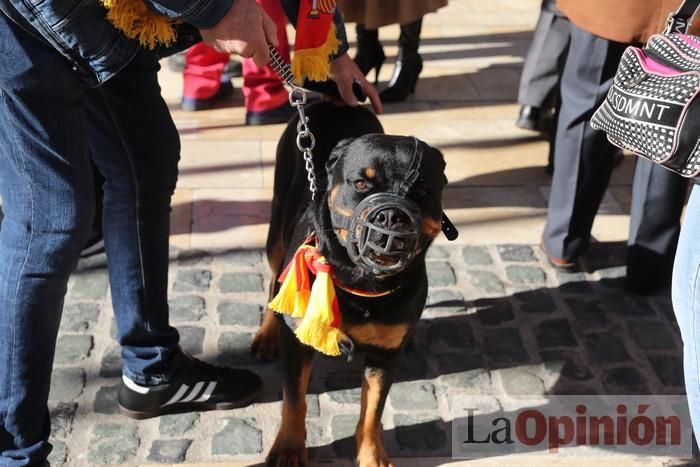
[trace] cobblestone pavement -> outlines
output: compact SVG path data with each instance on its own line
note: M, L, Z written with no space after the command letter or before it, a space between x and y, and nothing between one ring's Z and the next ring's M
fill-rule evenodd
M478 396L487 404L502 405L521 394L679 394L683 393L681 346L667 293L644 299L623 294L619 281L624 272L624 247L619 244L593 244L582 273L562 274L547 266L541 251L529 245L435 246L429 252L430 291L428 304L417 332L414 347L407 353L384 415L384 438L389 454L399 458L450 458L452 409L464 398ZM196 356L224 364L249 366L264 375L266 386L262 401L248 408L230 411L177 415L137 422L118 415L114 397L120 374L120 365L103 256L84 261L72 278L59 337L51 396L53 464L64 465L231 462L261 459L270 447L280 419L280 382L274 365L255 362L247 348L260 321L267 273L261 250L173 253L171 273L172 320L182 334L182 346ZM360 397L360 366L331 359L317 358L308 395L308 441L315 459L351 458Z

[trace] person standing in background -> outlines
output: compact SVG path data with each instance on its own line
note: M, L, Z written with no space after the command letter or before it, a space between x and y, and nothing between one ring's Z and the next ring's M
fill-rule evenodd
M261 67L251 60L245 58L242 63L243 81L243 93L245 98L246 116L246 125L261 125L279 123L286 123L296 111L288 102L288 93L276 72L268 65ZM286 62L290 64L290 48L286 31L287 18L279 0L257 0L266 13L273 19L277 28L277 35L279 43L277 50Z
M420 43L423 15L436 11L447 4L447 0L338 0L338 5L347 22L356 22L357 50L355 60L359 68L365 75L375 69L375 85L378 80L379 73L386 57L378 36L378 27L394 24L400 24L399 51L394 70L387 88L379 92L382 102L389 103L402 101L415 92L416 83L423 67L423 62L418 50Z
M556 0L542 0L540 14L535 28L531 44L525 58L518 91L518 102L521 106L516 124L519 128L540 132L547 137L551 136L552 122L556 117L556 109L558 105L560 80L570 40L570 30L567 18L559 10L556 5Z
M233 94L233 87L230 76L223 72L230 60L230 54L217 51L203 42L199 42L188 49L184 52L183 83L183 90L180 108L186 111L194 111L205 110L215 107Z
M198 43L185 52L183 76L183 95L180 108L187 111L195 111L208 109L214 107L233 93L231 78L224 71L230 60L230 55L215 50L203 43ZM295 113L288 101L288 94L278 75L267 65L260 67L251 60L244 58L242 66L243 84L246 112L246 125L259 125L285 123ZM278 50L286 61L290 63L290 50L286 32L287 19L279 0L256 0L275 23L279 45Z
M593 221L608 185L618 149L608 142L605 134L590 127L591 116L606 97L623 52L628 45L644 43L652 33L662 32L667 14L679 6L681 0L657 0L641 2L637 0L559 0L557 5L570 21L571 41L561 80L561 102L554 145L554 170L546 223L541 245L553 266L571 270L590 244ZM679 176L646 160L638 159L634 174L625 286L628 291L640 294L652 294L669 285L680 226L679 222L687 187L686 181Z

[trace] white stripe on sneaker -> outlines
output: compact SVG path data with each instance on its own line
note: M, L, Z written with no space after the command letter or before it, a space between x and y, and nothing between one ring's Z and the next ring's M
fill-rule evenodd
M208 385L201 397L194 401L197 402L204 402L208 400L210 398L214 391L217 385L217 381L213 381L208 384Z
M200 392L202 388L205 384L205 382L198 382L186 397L179 401L181 403L189 402L195 398Z
M172 404L178 402L185 394L189 388L190 387L185 384L181 385L177 392L164 404L164 406Z
M140 394L148 394L150 390L148 387L144 387L137 384L129 378L127 376L123 375L122 379L126 387L131 390Z

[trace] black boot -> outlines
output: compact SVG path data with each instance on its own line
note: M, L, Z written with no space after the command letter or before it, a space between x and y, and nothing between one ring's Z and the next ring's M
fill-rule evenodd
M419 74L422 70L422 59L418 53L422 23L422 17L414 22L401 26L401 31L399 39L399 53L393 74L388 87L379 94L383 102L397 102L405 100L410 94L414 93Z
M382 46L378 38L378 29L370 30L366 29L362 24L356 24L357 48L357 53L354 60L364 75L366 75L373 69L375 69L375 78L374 83L377 84L378 80L378 76L386 57Z

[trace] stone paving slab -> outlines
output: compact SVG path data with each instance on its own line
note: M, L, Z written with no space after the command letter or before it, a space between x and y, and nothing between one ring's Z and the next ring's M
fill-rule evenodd
M623 274L624 244L594 244L581 272L566 275L551 269L537 247L523 243L480 246L434 246L429 253L428 268L431 286L426 310L416 332L414 346L407 352L384 414L384 438L389 455L399 458L435 459L419 465L435 465L451 455L451 425L459 402L477 396L504 407L514 403L519 395L560 394L683 394L681 344L667 292L647 298L626 295L619 284ZM120 356L116 346L103 255L82 262L73 276L60 333L51 395L53 464L75 466L105 464L123 465L195 463L259 462L270 447L279 423L281 387L275 364L262 364L251 357L247 348L260 321L268 274L261 250L205 251L173 251L170 275L173 324L181 331L183 347L198 357L224 364L245 366L260 372L267 383L261 401L247 408L223 412L175 415L137 422L118 415L114 393L119 382ZM352 457L359 404L361 366L327 358L317 358L310 383L308 429L312 458L324 466L326 460L344 461Z

